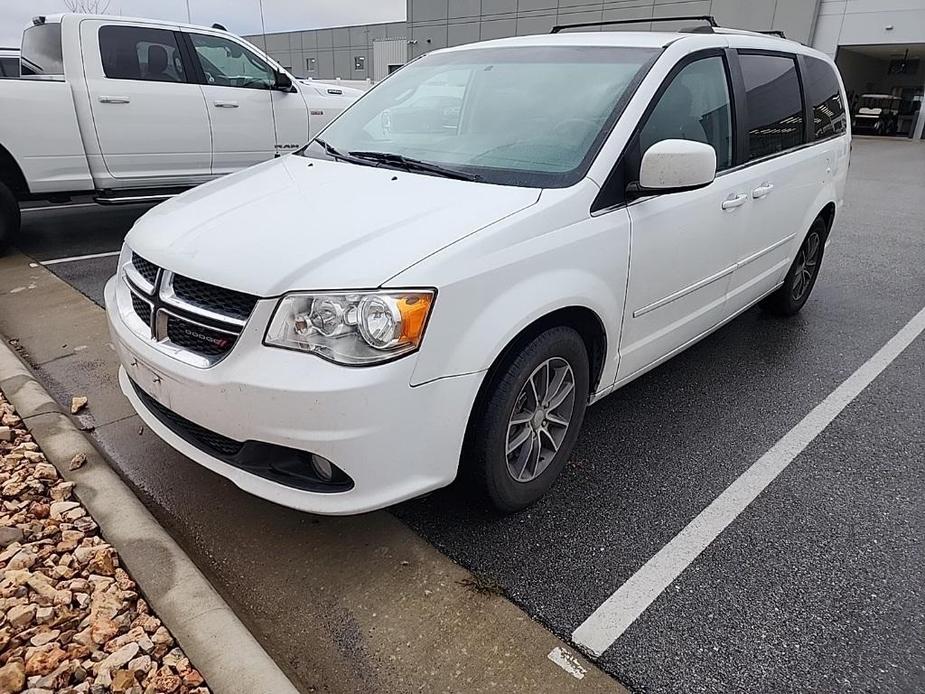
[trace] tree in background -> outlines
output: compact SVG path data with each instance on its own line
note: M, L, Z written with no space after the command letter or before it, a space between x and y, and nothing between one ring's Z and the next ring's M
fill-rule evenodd
M75 13L88 14L105 14L111 4L111 0L64 0L64 4L68 10Z

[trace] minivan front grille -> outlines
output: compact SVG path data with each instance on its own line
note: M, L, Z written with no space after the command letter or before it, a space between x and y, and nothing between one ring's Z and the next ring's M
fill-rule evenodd
M146 260L134 252L132 255L132 264L141 276L152 286L155 284L159 268L154 264Z
M242 320L247 320L256 305L257 297L248 294L211 285L176 274L173 279L173 289L177 298L200 308Z
M176 274L132 253L131 263L124 276L131 300L129 315L134 314L143 325L139 325L132 318L133 330L139 335L153 340L159 348L177 358L199 367L212 366L227 355L235 345L259 299L259 297L214 285Z
M193 323L168 313L166 317L166 336L173 344L196 353L209 357L220 357L227 353L236 341L237 335L225 331L214 329L206 325Z

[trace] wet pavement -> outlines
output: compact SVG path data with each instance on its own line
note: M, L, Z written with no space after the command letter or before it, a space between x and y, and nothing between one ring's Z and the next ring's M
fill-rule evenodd
M753 309L682 354L591 408L570 466L549 496L527 511L504 519L464 502L455 487L397 507L391 512L460 564L499 583L507 595L540 622L564 638L733 481L925 306L925 146L910 141L856 140L845 209L834 232L812 297L798 317L783 320ZM925 688L925 589L923 537L925 530L925 373L925 348L921 336L807 448L598 660L602 668L638 691L911 691ZM155 471L142 460L126 472L159 517L197 554L207 557L223 582L238 576L246 582L237 598L250 611L265 609L268 617L292 602L294 587L311 591L338 615L344 607L312 575L312 566L291 543L281 548L282 568L263 580L255 555L272 535L301 537L310 553L337 550L320 542L317 526L353 535L353 543L376 542L367 521L316 519L252 499L177 455ZM25 218L23 251L42 261L116 251L139 209L28 212ZM104 280L115 270L115 257L51 264L47 268L98 303ZM312 657L342 657L345 677L351 657L365 657L342 640ZM204 498L239 505L235 514L194 512ZM109 445L138 434L116 421ZM222 526L239 518L228 537ZM256 628L270 628L261 616Z

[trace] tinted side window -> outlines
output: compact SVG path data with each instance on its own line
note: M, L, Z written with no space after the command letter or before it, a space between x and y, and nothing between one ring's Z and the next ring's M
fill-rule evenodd
M120 79L171 82L186 82L186 72L174 32L168 30L125 26L105 26L100 28L99 37L102 63L105 76L111 79Z
M674 78L662 95L640 132L640 155L657 142L667 139L684 139L710 144L717 152L717 170L728 169L732 162L732 135L730 94L723 59L719 57L709 57L694 62L684 67Z
M19 58L5 58L0 58L0 77L10 78L19 77Z
M813 114L815 140L818 140L844 133L846 129L846 115L838 80L832 66L826 62L817 58L805 57L805 63L804 86L807 100L812 108Z
M235 42L221 37L195 33L190 35L195 51L204 71L206 82L210 85L256 89L270 89L275 81L275 75L270 66L254 54Z
M60 76L64 74L61 38L61 25L56 23L33 26L25 30L23 34L21 57L23 62L29 68L23 70L23 74Z
M748 149L748 160L769 156L802 144L804 136L804 118L800 87L795 60L790 57L766 55L740 54L740 62L745 83L748 118L747 127L749 136Z

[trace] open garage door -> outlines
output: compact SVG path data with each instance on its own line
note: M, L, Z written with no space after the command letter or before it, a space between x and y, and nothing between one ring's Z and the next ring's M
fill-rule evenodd
M859 135L874 135L921 138L925 116L922 110L923 96L925 92L925 44L896 44L888 45L839 46L836 62L842 74L847 91L854 132Z

